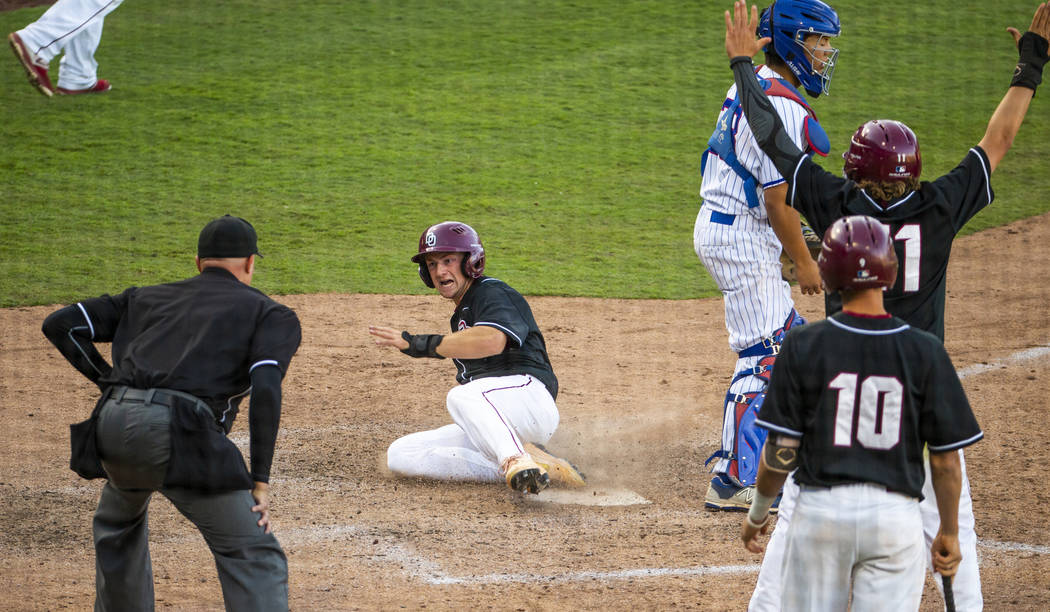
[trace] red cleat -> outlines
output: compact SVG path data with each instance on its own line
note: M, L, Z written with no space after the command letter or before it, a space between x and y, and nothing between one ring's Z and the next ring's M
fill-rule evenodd
M40 63L38 59L25 45L17 33L11 33L8 37L9 44L26 71L30 83L45 96L51 97L54 93L55 89L51 82L48 72L48 65Z
M104 79L99 79L94 86L86 89L72 90L59 87L57 89L57 93L64 95L73 95L95 93L100 93L108 91L112 88L110 82Z

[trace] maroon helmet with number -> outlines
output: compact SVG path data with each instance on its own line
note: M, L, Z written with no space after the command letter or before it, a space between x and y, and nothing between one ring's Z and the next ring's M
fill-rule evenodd
M864 180L879 182L892 182L918 178L921 172L921 156L917 139L913 131L905 124L892 120L872 120L861 125L852 136L849 149L843 154L845 176L856 182Z
M818 262L820 273L828 290L855 290L885 287L890 289L896 280L898 261L888 227L872 217L856 215L838 219L828 229L824 236Z
M468 278L477 279L483 274L485 263L485 252L477 232L468 225L454 221L447 221L430 226L424 231L419 240L418 252L410 259L419 265L419 274L423 282L431 289L435 286L426 265L425 256L429 253L445 253L457 252L466 254L462 261L462 271Z

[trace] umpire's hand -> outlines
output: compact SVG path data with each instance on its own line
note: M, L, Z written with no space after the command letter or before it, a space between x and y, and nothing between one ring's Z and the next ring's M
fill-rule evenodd
M272 532L272 527L270 523L269 507L270 497L269 484L264 482L256 482L251 493L257 504L251 508L252 512L260 513L261 517L257 524L264 528L264 532L268 534Z

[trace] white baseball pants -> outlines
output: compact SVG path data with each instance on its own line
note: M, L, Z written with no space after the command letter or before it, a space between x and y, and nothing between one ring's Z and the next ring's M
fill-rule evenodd
M757 582L748 608L749 612L779 612L781 608L781 570L783 566L787 534L800 488L789 475L784 487L775 528L767 545ZM965 465L964 454L960 449L959 453L962 470L962 483L959 505L959 542L963 558L953 583L953 592L957 611L962 612L980 612L983 608L983 598L980 582L975 525L970 488ZM930 547L939 527L939 518L928 461L926 461L927 476L923 491L924 498L920 505L928 570L932 571ZM943 595L941 582L938 578L934 582Z
M446 399L447 408L454 422L437 429L410 434L394 441L387 450L387 466L395 475L445 480L499 482L503 478L499 468L503 461L512 456L524 453L524 442L545 444L556 430L559 420L558 409L547 388L537 379L527 374L479 379L450 389Z
M97 81L97 64L94 55L100 41L105 17L121 4L123 0L58 0L36 21L17 32L29 51L47 63L64 51L60 66L57 87L74 90L92 88Z
M924 558L921 515L917 499L886 491L884 487L870 484L851 484L822 489L803 487L797 499L787 537L784 563L781 569L783 610L852 610L856 611L917 610L921 601L924 579Z

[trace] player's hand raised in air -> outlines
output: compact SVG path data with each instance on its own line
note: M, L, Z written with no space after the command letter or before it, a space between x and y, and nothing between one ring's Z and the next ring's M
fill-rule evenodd
M1050 2L1044 2L1037 8L1028 31L1030 31L1049 41L1050 41ZM1013 38L1016 47L1022 35L1022 33L1015 28L1009 26L1007 30Z
M746 2L742 0L734 2L734 14L732 18L729 11L725 11L726 31L726 50L729 58L741 56L753 57L764 47L772 41L767 37L756 40L756 33L759 22L757 6L752 5L749 17Z

